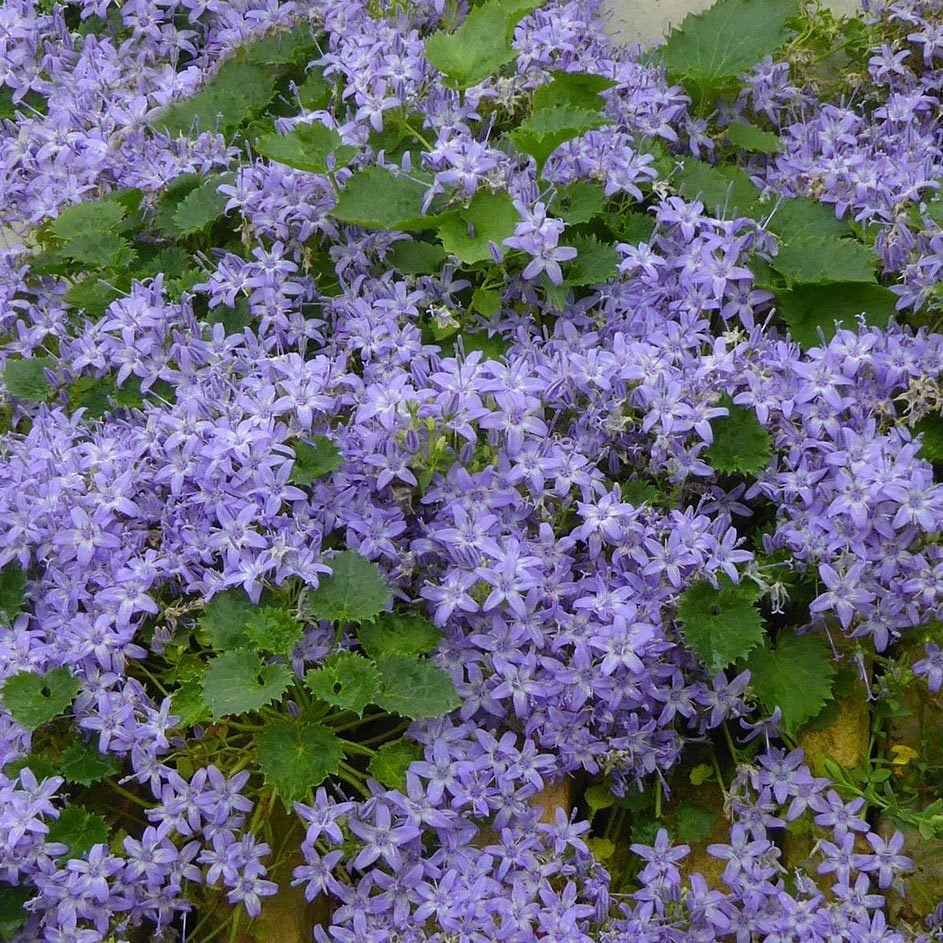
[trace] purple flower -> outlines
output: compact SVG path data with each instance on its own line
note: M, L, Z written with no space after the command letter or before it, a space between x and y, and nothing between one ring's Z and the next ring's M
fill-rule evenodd
M876 833L870 832L865 836L872 849L872 855L858 855L855 860L855 865L863 871L877 873L878 885L882 890L890 887L896 875L912 868L913 864L911 859L899 853L904 846L904 838L901 832L895 832L887 842Z
M547 217L545 203L537 202L531 210L523 201L515 201L514 205L522 217L521 221L516 224L514 236L504 240L504 245L524 251L532 257L522 274L523 279L535 279L541 272L545 272L553 285L562 285L563 275L559 263L577 257L577 249L566 246L558 246L557 243L565 228L565 224L560 220Z
M918 676L926 676L928 687L931 693L938 693L943 686L943 651L934 643L928 641L925 645L925 657L914 664L912 668L914 674Z
M774 849L768 840L750 839L745 829L737 823L731 827L730 844L711 844L707 846L708 854L726 862L723 878L728 885L732 885L741 874L749 881L761 860Z
M386 804L377 804L372 824L353 817L348 821L350 830L363 844L353 863L355 868L362 869L381 858L395 871L401 867L402 860L401 846L408 844L421 835L418 825L407 823L393 825L391 809Z
M819 595L810 604L810 613L820 613L835 611L842 626L847 629L850 625L855 614L869 612L875 595L860 583L864 572L864 565L859 562L851 565L843 575L828 563L820 563L818 568L820 576L828 591Z

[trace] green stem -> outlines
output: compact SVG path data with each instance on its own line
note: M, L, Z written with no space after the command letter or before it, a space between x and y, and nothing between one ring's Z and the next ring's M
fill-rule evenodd
M216 901L200 918L193 929L191 933L187 934L187 939L191 939L198 940L200 932L206 924L218 910L218 901Z
M331 728L335 733L356 728L370 721L377 719L377 715L368 715L347 722L342 724L331 724ZM344 716L342 713L334 716Z
M413 136L423 144L427 151L432 151L433 147L422 133L415 129L409 122L405 122L404 125L405 130L409 131Z
M724 736L731 758L735 765L738 763L738 751L735 745L727 723L725 721L722 725L722 729Z
M214 929L204 937L200 943L208 943L223 932L230 923L237 920L238 911L234 910L232 914L231 914ZM212 913L218 908L214 907Z
M110 786L114 791L124 798L143 809L150 809L151 807L148 803L128 790L113 781Z
M719 764L716 752L712 750L711 753L712 766L719 785L724 793L726 791L726 787Z
M411 724L407 722L397 726L389 731L365 740L361 741L362 745L370 745L376 743L384 742L398 736L406 731Z
M612 809L605 826L603 837L606 839L611 839L613 835L618 834L618 828L620 824L620 814L625 812L620 806Z
M370 793L366 786L366 781L356 769L342 760L339 765L339 773L342 780L354 788L364 796L369 797Z
M247 830L254 835L262 818L268 813L265 807L269 800L271 795L270 789L264 789L260 794L257 800L255 808Z
M248 724L230 720L226 720L226 726L233 729L251 733L256 733L264 728L264 724Z
M345 752L360 755L372 757L375 756L377 751L368 747L361 743L357 743L344 740L344 746Z
M813 63L818 63L822 61L835 53L843 50L853 42L850 38L837 47L831 48L812 59Z
M144 665L142 662L137 662L136 665L137 669L141 671L158 689L165 697L170 696L167 690L163 685Z
M241 758L229 772L229 776L232 777L236 775L251 763L251 757L243 751L238 751L243 754Z
M313 701L312 697L304 686L300 682L296 681L292 689L292 694L294 698L306 712L310 711Z

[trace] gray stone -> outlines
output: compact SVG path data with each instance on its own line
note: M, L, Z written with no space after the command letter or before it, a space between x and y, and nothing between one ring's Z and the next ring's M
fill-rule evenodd
M713 0L605 0L604 8L609 15L607 19L610 34L620 43L629 44L637 42L646 46L657 42L673 27L678 25L688 13L703 11L712 5ZM849 15L860 9L859 0L829 0L828 5L836 14Z

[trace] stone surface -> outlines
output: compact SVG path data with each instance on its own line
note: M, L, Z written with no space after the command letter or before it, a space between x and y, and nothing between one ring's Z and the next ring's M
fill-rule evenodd
M870 742L870 716L866 689L859 681L850 693L837 701L834 722L823 728L816 728L811 725L804 727L798 738L798 745L805 751L806 761L816 776L825 775L824 762L829 760L848 770L862 767L867 761Z
M692 801L716 816L710 832L705 839L699 842L684 842L690 846L690 853L679 865L679 869L684 879L688 879L692 873L699 873L713 890L727 891L722 876L726 867L726 862L709 854L707 849L710 844L724 844L729 842L731 823L725 808L724 794L717 783L709 783L693 788L688 783L681 783L672 793L672 804L680 804L685 799Z
M915 830L884 815L878 823L880 832L885 836L899 829L905 833L905 853L913 860L913 871L905 875L900 885L888 895L889 910L895 917L918 924L943 900L943 839L925 839ZM904 748L904 755L926 763L932 771L939 770L943 764L943 704L939 695L930 694L924 678L906 687L900 703L906 712L889 720L885 746L886 754L892 758ZM912 664L923 657L923 642L918 633L916 639L902 643L898 658L902 664ZM937 798L936 790L924 787L922 800L918 803L924 808ZM920 776L908 768L908 764L897 769L896 773L900 778Z
M280 890L276 895L262 898L262 914L254 920L242 920L233 943L310 943L316 926L329 924L332 910L337 904L322 895L309 904L306 900L304 886L292 887L293 869L305 863L300 850L302 827L297 817L286 812L280 803L271 802L269 815L272 834L268 839L274 850L278 851L286 847L293 849L288 855L281 856L268 875L268 879L278 883ZM225 943L225 935L219 943Z
M628 44L638 42L646 46L655 43L673 27L678 25L689 12L702 12L710 6L714 0L605 0L604 7L608 15L609 32L621 43ZM829 0L827 5L838 14L851 14L860 8L859 0Z

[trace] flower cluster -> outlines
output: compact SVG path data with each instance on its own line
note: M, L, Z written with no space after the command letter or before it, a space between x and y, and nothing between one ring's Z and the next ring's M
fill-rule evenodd
M0 713L0 891L23 903L16 943L172 937L183 926L214 927L214 899L253 919L288 882L332 903L318 941L770 941L894 943L904 938L886 923L884 897L909 867L901 834L872 831L865 808L771 739L793 733L742 663L765 630L731 654L697 636L681 613L690 591L737 592L758 625L850 637L878 653L943 613L943 490L925 447L943 406L943 337L923 324L849 318L802 346L778 311L789 244L778 223L796 203L866 228L852 249L872 251L901 311L922 314L938 283L943 231L930 197L943 175L939 22L926 3L899 1L869 11L888 39L870 55L873 95L861 109L815 99L771 58L755 67L721 119L766 121L783 143L772 156L748 158L762 213L677 185L722 139L663 68L609 42L596 1L520 5L503 71L462 88L432 65L428 36L481 14L481 5L425 0L299 4L274 0L87 0L49 5L17 0L0 8L0 80L11 110L0 128L0 217L17 237L0 255L1 406L0 577L23 581L23 604L10 613L0 582L0 679L67 674L77 691L60 712L31 725L7 703ZM254 765L257 727L197 703L209 648L199 614L234 590L258 604L281 592L304 627L292 651L269 653L248 681L264 689L268 670L296 680L360 644L350 626L306 617L306 605L345 548L378 565L398 610L424 614L441 635L433 662L449 674L461 703L449 716L412 722L398 785L350 757L340 775L285 809L287 839L268 826L277 798ZM729 839L707 849L724 867L717 881L691 871L664 829L632 844L630 894L581 809L547 808L548 787L591 777L622 811L666 789L704 743L747 733L751 762L731 770ZM270 54L281 69L301 35L300 74L280 73L270 112L249 108L229 125L227 100L174 135L159 120L250 59L254 43L285 42ZM540 161L507 143L538 93L577 75L603 83L579 88L581 105L554 106L587 125ZM122 202L96 250L125 261L109 269L63 235L68 206L107 197ZM369 170L403 188L404 218L380 223L350 197ZM793 876L780 861L779 838L797 822L818 838ZM364 723L364 757L395 727L387 716L350 710L349 726ZM103 836L82 815L93 782L117 809ZM943 684L941 652L932 642L914 669L936 693ZM337 461L304 475L301 455L326 441ZM206 199L219 212L187 229L180 211ZM297 719L309 705L288 697L263 720ZM194 176L204 183L167 211L168 192ZM288 146L325 137L327 156Z
M708 854L725 865L718 881L711 883L699 872L681 873L691 849L686 845L672 845L665 830L660 830L653 846L635 845L632 849L646 862L639 875L641 887L634 895L636 907L625 907L625 916L605 939L623 939L620 933L643 940L672 939L675 924L682 920L692 934L709 939L772 939L873 941L901 943L905 938L886 924L883 893L911 863L901 852L903 840L899 833L887 840L871 831L861 812L864 800L844 801L823 779L814 777L803 761L802 751L770 750L753 770L744 770L731 787L732 823L729 842L707 845ZM787 891L780 850L770 838L803 815L811 815L816 826L831 835L816 842Z

